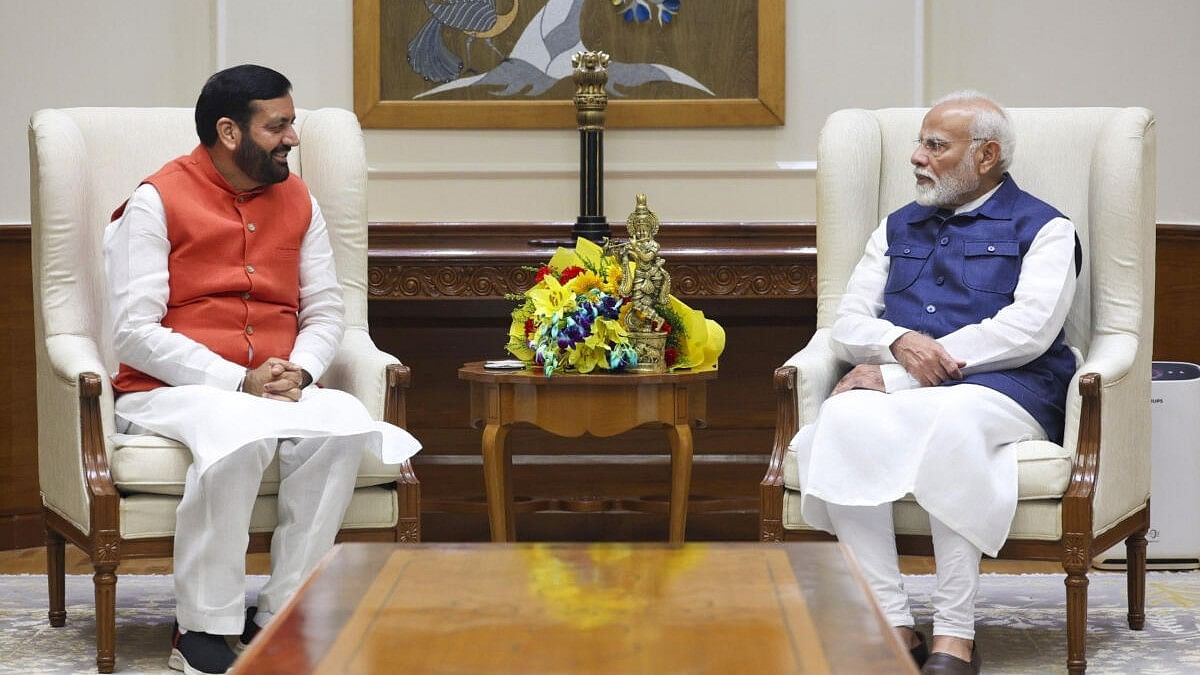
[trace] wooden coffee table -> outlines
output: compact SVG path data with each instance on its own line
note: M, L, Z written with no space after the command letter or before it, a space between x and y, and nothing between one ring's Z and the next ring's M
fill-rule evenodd
M362 673L604 673L916 673L907 651L893 636L852 561L837 543L804 542L781 544L475 544L439 545L345 544L337 546L236 663L234 672L247 674Z

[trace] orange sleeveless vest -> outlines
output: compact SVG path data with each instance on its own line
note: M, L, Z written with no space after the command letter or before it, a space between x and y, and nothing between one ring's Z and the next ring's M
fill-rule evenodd
M307 186L294 173L284 182L238 194L217 170L202 144L189 155L176 158L143 182L155 186L165 206L167 235L171 248L168 259L170 295L161 324L204 345L224 359L251 369L271 357L288 358L298 331L300 247L313 215ZM152 390L166 384L123 363L113 381L113 389L120 393ZM113 213L114 220L123 213L124 204Z

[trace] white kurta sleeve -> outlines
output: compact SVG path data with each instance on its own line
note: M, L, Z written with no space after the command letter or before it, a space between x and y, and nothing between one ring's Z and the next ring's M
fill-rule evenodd
M221 357L203 345L162 325L169 297L169 273L168 260L170 249L163 203L156 189L150 184L143 184L134 191L121 217L106 226L104 238L105 263L108 282L114 351L121 362L173 386L201 384L234 391L244 378L244 368Z
M889 347L894 341L909 330L880 318L884 308L884 293L890 262L886 255L887 244L886 219L884 219L868 240L864 254L850 276L843 296L838 307L837 317L831 329L831 340L834 352L841 359L853 364L884 364L897 362Z
M344 332L342 291L336 273L334 258L325 220L315 199L310 197L312 201L312 218L302 243L300 264L299 331L289 360L306 370L316 382L332 361L340 343Z
M965 326L937 340L953 357L966 362L964 374L1017 368L1035 359L1049 348L1063 326L1074 295L1076 280L1074 261L1075 230L1073 224L1065 218L1055 218L1042 227L1023 258L1013 301L990 318Z

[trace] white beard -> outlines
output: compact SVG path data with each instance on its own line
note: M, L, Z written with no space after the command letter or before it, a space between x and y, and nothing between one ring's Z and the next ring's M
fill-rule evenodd
M982 180L976 171L973 155L968 153L963 156L958 165L940 177L921 167L914 168L914 175L930 179L933 183L929 185L916 184L916 203L922 206L948 207L961 203L964 196L978 189Z

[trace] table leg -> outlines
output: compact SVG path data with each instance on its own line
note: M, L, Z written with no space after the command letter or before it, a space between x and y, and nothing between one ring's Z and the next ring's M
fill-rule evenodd
M669 543L684 543L693 453L693 445L690 427L686 424L669 426L667 431L671 447L671 469L672 477L669 510Z
M482 451L491 538L493 542L515 542L515 520L513 515L512 492L512 476L511 453L507 450L505 442L509 428L490 422L484 429Z

